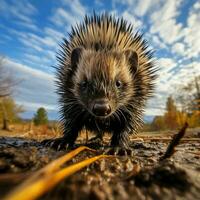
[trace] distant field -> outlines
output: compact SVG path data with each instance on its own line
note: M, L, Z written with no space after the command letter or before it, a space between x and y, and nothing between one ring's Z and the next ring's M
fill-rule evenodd
M46 138L59 137L59 136L61 133L61 131L58 125L50 126L45 126L47 125L41 126L34 126L33 123L25 123L23 124L16 124L10 125L10 131L7 131L0 129L0 136L20 137L22 137L34 139L40 140Z
M14 124L10 125L10 131L7 131L0 129L0 136L17 137L21 137L39 140L39 141L48 138L54 138L62 136L62 132L60 127L58 123L54 124L55 125L43 126L36 126L32 124L34 123L25 123L23 124ZM149 137L158 138L168 138L170 139L176 132L177 134L177 130L169 130L161 131L163 130L159 131L145 132L140 131L137 135L133 135L132 134L131 139L136 140L141 140L141 138L148 139ZM187 133L186 133L185 137L191 137L200 138L200 127L198 128L193 128L187 129ZM82 139L84 139L88 136L88 137L92 137L93 133L87 132L83 130L79 135ZM109 134L105 134L105 138L107 139L111 136Z

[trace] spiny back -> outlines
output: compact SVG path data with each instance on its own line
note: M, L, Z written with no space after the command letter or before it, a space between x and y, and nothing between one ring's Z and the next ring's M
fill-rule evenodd
M117 18L111 15L106 14L98 15L94 13L91 17L86 15L83 22L73 27L68 39L64 39L64 41L61 45L61 50L58 55L59 66L57 71L58 79L58 85L62 85L66 76L64 71L71 71L71 54L73 50L78 47L82 47L85 49L89 49L98 51L105 50L103 51L115 50L119 52L130 49L136 52L138 56L138 62L139 66L138 70L138 84L140 84L140 80L144 82L140 85L146 88L146 93L151 93L153 87L152 84L153 81L156 77L155 73L156 69L153 58L153 51L149 50L147 40L143 39L143 35L138 32L133 31L133 26L126 21L122 18Z
M133 33L133 26L126 21L122 18L118 19L112 16L107 14L103 14L99 16L95 14L90 17L86 16L82 24L79 24L74 27L72 27L72 31L69 35L69 40L65 40L64 44L62 46L66 52L65 56L69 55L73 49L81 46L87 49L104 50L102 49L111 50L115 50L122 51L127 49L131 49L137 52L139 59L140 65L147 62L151 59L151 51L147 50L148 46L146 40L143 39L141 34L137 32Z

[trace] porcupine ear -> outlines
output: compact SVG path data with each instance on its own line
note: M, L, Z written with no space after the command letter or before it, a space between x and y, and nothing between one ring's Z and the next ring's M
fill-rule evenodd
M131 50L126 50L124 53L127 61L129 62L131 68L131 72L134 74L137 72L138 68L138 55L135 51Z
M73 68L76 68L81 56L83 49L84 48L79 47L74 49L73 48L71 55L71 64Z

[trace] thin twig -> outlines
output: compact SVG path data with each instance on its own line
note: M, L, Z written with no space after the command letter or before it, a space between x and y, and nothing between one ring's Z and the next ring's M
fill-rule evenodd
M166 152L165 153L160 159L161 160L163 160L172 156L175 151L174 149L179 143L181 139L184 135L188 126L188 123L186 122L183 127L178 133L179 134L174 135L174 136L171 141L167 148Z

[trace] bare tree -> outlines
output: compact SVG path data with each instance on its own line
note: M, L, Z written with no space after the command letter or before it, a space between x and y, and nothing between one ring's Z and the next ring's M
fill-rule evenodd
M5 64L5 58L2 56L0 56L0 98L3 97L5 97L10 96L14 87L17 83L17 82L13 77L11 73L6 69Z
M200 76L195 76L187 85L183 86L179 86L179 92L177 92L176 99L179 104L181 104L182 110L183 111L188 113L192 113L194 111L200 111Z
M200 113L200 76L196 77L195 76L195 81L194 86L195 84L196 91L194 95L194 102L195 106L194 104L195 109L199 111Z
M10 96L12 93L15 86L18 82L18 81L14 79L11 73L6 69L5 64L5 58L2 56L0 56L0 105L2 110L3 116L3 129L5 130L9 130L9 128L8 121L9 123L6 107L4 106L3 99Z

